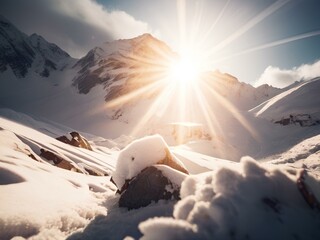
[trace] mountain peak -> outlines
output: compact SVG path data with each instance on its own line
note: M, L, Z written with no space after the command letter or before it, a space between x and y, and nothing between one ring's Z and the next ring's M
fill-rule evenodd
M35 33L33 33L33 34L29 36L29 39L33 42L37 42L46 41L43 37Z
M2 15L0 13L0 24L8 24L12 25L10 21Z
M143 34L138 36L132 39L133 40L148 40L152 39L153 40L158 40L149 33L145 33Z
M0 15L0 72L4 72L10 67L15 75L19 77L23 77L27 74L28 70L32 65L33 60L35 56L35 52L31 46L29 41L27 35L21 32L12 24L4 17Z
M4 17L0 15L0 73L6 71L9 67L17 77L24 78L31 70L42 76L48 77L50 75L50 71L63 68L66 64L66 60L70 59L70 55L54 44L46 41L42 36L35 34L28 36L15 27L12 23Z
M32 46L37 49L43 54L48 54L50 55L45 57L48 58L56 58L56 60L59 60L59 58L64 57L62 58L68 57L66 58L70 57L70 55L55 44L51 43L46 40L41 36L35 33L33 33L33 34L29 36L30 41Z

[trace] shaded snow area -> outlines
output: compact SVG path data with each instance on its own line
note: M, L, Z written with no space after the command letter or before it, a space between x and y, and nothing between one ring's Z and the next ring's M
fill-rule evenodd
M298 172L291 169L284 169L272 167L265 167L260 165L252 159L247 157L242 159L238 170L233 170L229 168L221 168L213 172L189 177L183 182L180 194L182 199L174 206L173 217L167 218L158 218L150 219L140 224L139 228L143 234L142 239L265 239L320 239L320 215L318 210L310 208L299 191L297 185ZM320 198L320 181L308 176L316 197Z

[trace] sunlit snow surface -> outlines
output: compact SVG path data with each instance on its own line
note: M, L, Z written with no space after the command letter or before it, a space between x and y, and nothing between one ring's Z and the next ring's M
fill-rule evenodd
M192 176L183 181L181 192L182 200L177 203L174 208L173 217L169 218L156 218L148 220L140 224L139 228L145 236L141 239L265 239L320 239L320 215L317 209L312 209L308 206L297 188L297 172L292 170L283 170L273 167L263 167L250 158L242 158L237 171L224 167L212 172L198 176ZM309 178L310 183L313 187L316 196L320 198L320 181L313 178Z
M239 163L214 158L185 149L171 147L170 151L187 167L192 175L182 182L181 199L178 203L169 201L161 201L142 208L130 211L117 207L118 197L115 193L116 188L110 181L110 176L97 177L64 170L51 165L39 157L40 148L44 147L62 155L75 164L86 164L101 170L107 174L114 172L119 152L116 147L117 143L92 136L88 139L92 144L94 152L64 144L43 133L49 130L52 137L67 130L61 126L42 123L29 119L27 123L40 131L0 117L0 239L9 239L16 236L33 239L122 239L127 236L146 239L246 239L320 239L320 216L318 211L310 208L298 190L296 182L301 167L305 167L309 174L308 181L315 195L320 199L319 167L320 163L317 159L320 144L318 135L306 140L285 153L273 156L271 162L260 164L246 157ZM158 147L155 143L146 143L147 149L138 148L138 150L151 152ZM26 121L25 115L20 115L20 122ZM98 145L99 142L114 148L113 149ZM124 137L119 140L122 146ZM37 159L32 159L31 154Z

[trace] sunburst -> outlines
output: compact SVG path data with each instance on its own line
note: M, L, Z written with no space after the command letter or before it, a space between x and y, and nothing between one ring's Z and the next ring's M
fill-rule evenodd
M244 26L231 34L222 41L214 46L204 46L207 38L213 31L218 24L223 24L221 20L232 0L227 1L221 10L214 22L202 36L196 31L187 34L186 27L186 10L187 6L185 0L177 0L177 16L179 27L179 33L177 36L180 42L179 47L179 55L169 54L165 51L154 46L156 53L161 56L161 60L145 57L132 57L132 62L141 66L135 70L141 73L141 69L147 67L144 71L149 73L154 76L153 83L149 84L116 99L108 103L107 106L113 108L137 99L151 93L156 93L153 101L145 111L144 115L140 117L140 121L136 125L131 134L137 136L149 125L156 122L156 117L161 123L161 120L176 122L183 121L201 121L212 136L223 135L219 120L216 115L219 114L212 106L212 101L217 102L252 135L252 137L258 140L259 136L237 109L208 82L213 81L208 74L203 74L208 70L213 70L214 64L233 57L305 38L320 35L319 31L312 32L253 47L243 51L234 53L217 59L216 54L223 49L232 44L242 35L287 4L290 0L282 0L276 1L247 22ZM196 24L192 29L197 29L201 27L200 19L204 18L200 15L196 17ZM197 12L201 15L201 10Z

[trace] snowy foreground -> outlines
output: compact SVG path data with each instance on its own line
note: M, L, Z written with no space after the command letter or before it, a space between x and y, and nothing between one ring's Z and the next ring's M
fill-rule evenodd
M174 182L181 184L180 201L169 201L161 200L146 207L128 211L127 209L118 207L119 196L116 192L116 186L110 182L110 175L114 176L117 184L121 186L127 177L133 177L144 167L158 163L158 159L167 154L164 150L165 143L154 138L144 139L135 148L132 144L123 149L120 154L115 142L107 142L95 137L89 138L93 151L74 147L58 141L54 137L58 136L66 129L48 124L29 121L28 125L38 126L32 128L0 117L0 239L124 239L198 239L320 239L320 219L319 206L316 201L311 207L299 189L298 181L304 168L307 173L303 182L308 189L312 191L316 199L320 199L320 136L315 136L300 143L285 153L273 156L261 164L248 157L243 157L239 163L214 158L190 151L170 147L170 152L174 154L173 159L186 167L190 174L166 175ZM94 176L65 170L54 166L39 156L41 147L59 154L80 169L92 168L103 172L105 176ZM109 147L97 145L103 143Z

